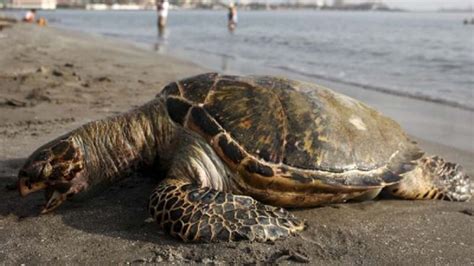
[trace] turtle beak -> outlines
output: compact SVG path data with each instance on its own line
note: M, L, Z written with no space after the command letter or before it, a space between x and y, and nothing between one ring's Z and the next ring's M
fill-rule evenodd
M71 184L68 182L56 182L52 183L47 181L42 181L31 183L28 178L24 177L20 177L17 184L19 193L22 197L25 197L32 193L45 189L45 194L47 202L39 214L49 213L61 205L67 198L69 194L69 189L71 188Z
M65 193L61 193L55 190L51 193L50 191L47 191L48 194L51 194L46 204L41 211L40 214L45 214L50 212L54 210L58 207L65 201L66 201L67 197Z
M48 186L42 181L33 183L29 182L28 178L25 178L23 177L18 180L18 188L19 192L22 197L26 197L28 195L32 193L46 188Z
M45 197L47 202L39 214L44 214L48 213L52 211L58 207L70 197L72 197L76 192L73 187L71 182L63 181L56 181L58 182L51 183L48 187L45 192Z

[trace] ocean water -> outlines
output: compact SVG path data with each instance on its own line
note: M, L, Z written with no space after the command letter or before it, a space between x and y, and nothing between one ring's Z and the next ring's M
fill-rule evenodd
M291 76L302 76L309 80L324 80L351 85L363 89L374 90L443 104L474 111L474 26L464 26L462 20L473 15L464 13L421 13L305 11L240 11L238 29L233 33L229 33L226 27L226 11L170 11L167 32L161 38L157 36L155 11L102 11L58 10L40 12L40 16L44 16L55 26L112 36L135 41L146 45L163 53L180 56L219 71L246 74L255 73L282 73Z

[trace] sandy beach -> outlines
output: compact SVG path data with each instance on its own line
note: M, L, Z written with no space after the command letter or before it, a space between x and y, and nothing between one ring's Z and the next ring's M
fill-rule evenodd
M90 121L117 114L144 103L153 98L168 82L210 70L186 61L155 53L135 45L117 40L47 27L42 28L31 25L17 24L0 32L0 264L89 264L196 263L250 263L373 264L440 264L469 265L474 263L474 201L459 203L440 201L408 201L384 199L361 203L339 204L319 208L291 211L297 216L307 221L308 227L302 234L272 244L246 242L206 244L186 244L169 237L159 230L156 224L147 222L146 202L156 182L150 178L135 176L117 184L93 199L82 202L69 202L50 215L36 216L43 199L41 193L22 200L14 188L17 172L28 155L40 145L57 136ZM367 102L401 122L427 152L438 154L448 159L462 164L470 176L474 176L474 141L472 125L473 113L431 103L421 104L417 101L369 91L359 91L343 86L338 90Z

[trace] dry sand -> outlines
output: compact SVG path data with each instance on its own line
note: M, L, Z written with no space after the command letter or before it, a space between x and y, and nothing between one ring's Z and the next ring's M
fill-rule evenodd
M207 70L186 62L156 54L116 40L53 29L20 24L0 32L0 264L76 263L143 263L147 262L184 263L211 263L308 262L312 264L443 264L467 265L474 263L474 203L457 203L438 201L377 200L363 203L342 204L312 209L292 211L298 216L308 221L308 229L300 235L274 243L250 243L184 244L165 235L152 223L147 223L146 202L155 182L149 178L133 177L116 185L97 197L84 202L69 202L50 215L36 216L39 206L44 201L41 194L22 200L11 186L16 179L17 171L27 156L41 144L86 122L121 112L151 99L167 82L202 72ZM474 177L473 153L421 140L421 145L429 151L463 163L468 173Z

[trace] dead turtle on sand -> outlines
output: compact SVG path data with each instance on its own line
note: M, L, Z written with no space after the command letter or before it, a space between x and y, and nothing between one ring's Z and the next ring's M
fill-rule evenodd
M150 196L148 209L150 214L167 233L186 241L233 241L243 239L262 241L273 241L305 228L303 222L281 207L309 207L352 200L374 199L381 190L390 195L405 199L443 199L463 202L470 198L470 179L457 164L447 162L438 157L428 157L410 140L397 123L362 103L317 85L279 78L263 76L238 77L210 73L193 77L167 85L155 99L140 107L121 115L89 123L44 145L31 155L19 173L19 191L22 196L45 188L47 202L42 213L50 212L72 196L98 190L119 180L133 170L159 165L167 169L166 176Z

